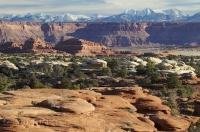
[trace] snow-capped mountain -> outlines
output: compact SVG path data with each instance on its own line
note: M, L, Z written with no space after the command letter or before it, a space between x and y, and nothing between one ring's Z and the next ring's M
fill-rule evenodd
M192 22L200 22L200 12L198 13L197 13L192 16L188 17L187 21Z
M73 22L86 21L90 21L91 19L91 17L84 15L75 15L67 13L67 14L56 15L40 13L38 14L33 14L27 13L29 14L21 15L4 15L0 17L1 20L19 21L28 21L45 22Z
M2 15L0 16L0 20L19 21L24 21L33 22L31 21L38 22L174 22L179 21L200 22L200 13L198 13L192 16L190 16L181 11L176 9L160 10L153 10L149 8L145 8L147 9L139 10L129 9L120 14L109 16L104 16L99 14L89 15L91 16L83 15L76 15L68 13L60 14L56 15L43 13L33 14L27 13L29 14L21 15Z
M127 10L123 13L118 15L115 15L105 18L104 21L111 22L133 22L131 21L138 22L144 21L151 22L170 21L179 21L184 20L187 16L182 12L176 9L162 10L154 10L147 8L148 9L140 10L136 10L130 9L132 10Z

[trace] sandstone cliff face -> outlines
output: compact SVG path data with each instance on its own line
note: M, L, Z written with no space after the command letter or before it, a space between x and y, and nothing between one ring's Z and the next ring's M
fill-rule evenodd
M178 45L185 44L191 44L193 43L200 44L200 23L150 23L146 30L150 35L147 39L148 42L166 44L180 44Z
M45 23L41 25L41 32L43 33L44 37L43 39L48 42L55 44L57 44L59 41L69 39L67 38L71 38L72 37L66 34L74 33L77 30L85 27L86 24L72 23L55 23L51 24Z
M15 43L19 45L23 45L26 40L30 38L37 39L39 38L40 39L50 43L55 44L61 40L61 39L65 39L71 37L66 35L66 34L75 32L76 30L81 28L84 27L85 24L67 23L68 24L56 23L51 24L43 23L45 24L39 23L21 22L2 22L1 20L0 25L0 44L3 44L9 42Z
M141 44L157 43L162 44L166 44L168 45L173 44L178 45L189 44L193 43L200 44L200 23L131 23L121 23L123 24L117 23L98 23L94 24L89 24L84 28L77 30L74 34L73 32L73 36L84 39L92 41L99 42L103 43L109 46L131 46Z
M102 43L108 46L131 46L133 45L146 43L146 37L147 39L149 35L145 30L147 26L147 24L145 23L126 23L122 24L116 23L92 23L94 24L89 24L84 28L77 30L72 36L79 38Z
M9 42L16 43L14 44L20 45L24 44L25 41L29 38L38 38L42 39L44 36L42 32L41 31L41 25L38 23L29 23L13 22L1 22L0 25L0 44L3 44Z
M101 44L92 42L91 41L87 41L85 40L72 38L72 39L67 40L65 41L61 41L57 44L55 48L60 51L63 51L74 55L83 56L104 55L108 55L112 54L111 50L110 50L106 47Z
M31 38L27 40L26 40L23 46L22 45L22 49L21 52L34 53L50 53L55 52L57 51L53 49L55 48L51 45L40 39L35 39Z
M73 37L90 41L101 43L107 46L129 46L145 44L153 43L168 44L188 44L193 43L200 44L200 23L53 23L49 24L45 23L44 24L40 23L16 22L0 22L0 46L2 50L3 45L8 44L15 45L14 47L23 45L26 40L30 38L36 39L38 38L54 45L61 41L66 40Z
M30 39L25 40L24 44L17 43L11 42L7 42L1 45L0 50L0 52L9 53L51 53L56 52L56 51L52 45L38 38L34 39L32 38L28 38Z

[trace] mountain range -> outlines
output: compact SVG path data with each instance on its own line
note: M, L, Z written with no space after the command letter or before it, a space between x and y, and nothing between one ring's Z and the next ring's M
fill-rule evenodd
M115 15L108 16L96 15L86 16L88 15L76 15L68 13L64 14L58 14L58 15L42 13L34 14L29 13L24 15L14 15L16 14L2 15L0 16L0 20L16 21L20 21L39 22L174 22L178 21L185 22L200 22L200 12L193 15L188 15L181 11L176 9L158 10L153 10L149 8L148 8L141 10L137 10L131 9L127 10L122 13Z

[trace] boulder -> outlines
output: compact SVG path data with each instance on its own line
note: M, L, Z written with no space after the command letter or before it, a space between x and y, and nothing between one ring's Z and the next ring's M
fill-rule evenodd
M8 102L4 100L0 100L0 106L8 104L6 103Z
M59 100L45 100L41 102L38 103L34 102L32 103L36 106L38 106L46 108L52 109L59 112L65 112L69 113L67 112L78 114L82 114L94 111L95 109L95 107L91 104L84 100L79 98L73 98L75 99Z
M20 117L21 118L7 117L6 118L0 119L0 131L9 131L13 132L15 129L21 128L25 128L37 126L37 123L35 121L28 118Z
M164 131L187 131L187 130L190 126L191 123L187 120L183 118L170 115L162 114L164 113L161 113L151 116L150 120L151 118L152 122L153 120L159 130Z
M152 114L160 112L162 112L166 114L170 114L171 109L165 105L163 105L161 99L155 96L153 96L149 95L145 97L141 97L137 99L136 98L136 102L134 104L138 110L138 112L142 113L146 114L144 113L148 114L148 113Z
M22 117L18 118L11 117L7 117L7 118L0 119L0 131L2 132L6 131L4 132L54 132L53 130L46 128L41 128L38 124L38 123L33 120L29 118Z

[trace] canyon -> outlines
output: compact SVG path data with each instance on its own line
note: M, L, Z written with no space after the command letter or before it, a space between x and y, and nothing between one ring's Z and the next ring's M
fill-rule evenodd
M16 48L23 46L28 39L32 38L36 40L40 39L46 43L54 46L55 45L71 38L75 38L93 42L100 43L106 46L117 47L125 47L139 45L148 45L152 44L169 45L200 45L200 32L199 34L200 27L200 23L169 23L165 22L153 23L48 23L26 22L12 22L0 21L0 50L2 53L6 49L11 52L16 51Z

